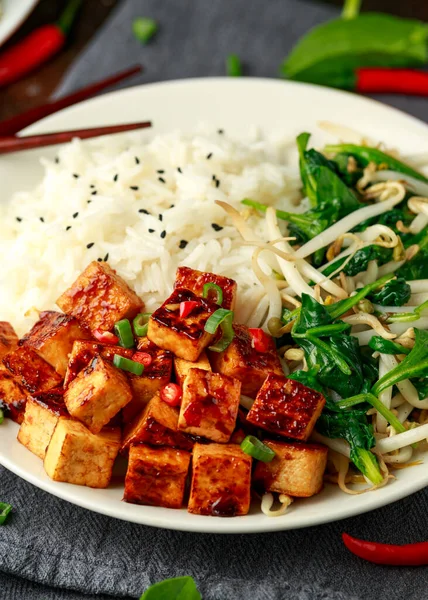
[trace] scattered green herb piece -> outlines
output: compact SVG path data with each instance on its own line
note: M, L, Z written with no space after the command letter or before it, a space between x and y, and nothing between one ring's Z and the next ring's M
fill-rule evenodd
M237 77L242 76L243 72L242 71L242 66L241 62L239 58L236 54L229 54L226 59L226 72L228 76Z
M144 370L144 366L143 364L121 356L116 353L113 358L113 364L118 368L125 371L129 372L138 376L142 374Z
M218 285L210 282L203 285L203 296L204 298L208 298L212 291L214 295L214 299L213 301L220 306L222 305L223 301L223 292L222 288Z
M140 17L135 19L132 24L132 28L135 38L143 44L147 44L151 40L158 30L158 26L157 22L153 19L149 18Z
M0 525L3 525L12 509L11 505L7 503L0 502Z
M202 597L198 591L195 582L191 576L184 576L165 580L157 583L156 583L146 590L146 592L141 596L140 600L202 600Z
M147 336L148 326L149 320L152 313L140 313L133 319L133 326L135 334L139 337L143 337Z
M205 331L211 334L215 334L220 326L222 331L222 335L220 339L216 341L213 345L209 346L209 350L216 352L222 352L228 347L234 338L233 321L233 311L220 308L213 313L208 319L204 327Z
M117 322L116 322L114 326L114 330L116 334L119 338L119 343L121 347L128 348L133 348L135 344L132 330L130 322L128 319L123 319Z
M240 446L244 453L245 453L262 462L268 463L272 461L275 456L275 452L269 447L262 442L254 436L250 435L245 437Z

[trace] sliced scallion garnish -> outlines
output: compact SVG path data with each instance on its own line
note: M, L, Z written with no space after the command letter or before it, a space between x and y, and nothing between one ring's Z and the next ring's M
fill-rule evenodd
M207 321L204 328L207 333L215 334L220 326L223 334L220 339L213 345L208 347L211 350L217 352L222 352L227 348L232 341L234 336L233 325L233 311L220 308L211 315Z
M133 326L135 334L139 337L143 337L147 335L148 327L149 320L152 313L140 313L134 318L133 322Z
M150 18L139 17L135 19L132 24L132 28L135 38L139 41L144 44L148 43L150 40L156 33L158 29L158 26L155 20Z
M236 54L229 54L226 59L226 71L227 75L233 77L242 76L242 67L241 62L239 58Z
M2 409L0 409L0 425L3 422L4 418L4 414Z
M143 364L121 356L116 354L115 354L113 358L113 364L118 368L136 375L141 375L145 369Z
M210 296L210 292L214 292L215 297L212 301L221 306L223 302L223 292L222 288L218 285L210 282L203 285L203 296L204 298L208 298Z
M119 338L119 345L125 348L134 348L134 338L132 330L131 325L128 319L123 319L114 324L114 329L116 334Z
M244 438L241 444L241 449L247 454L260 461L265 462L271 462L275 456L275 452L270 448L253 435L249 435Z

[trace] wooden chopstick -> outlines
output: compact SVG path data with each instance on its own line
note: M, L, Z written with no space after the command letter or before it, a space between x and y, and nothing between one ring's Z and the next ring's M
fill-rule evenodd
M29 136L17 137L11 136L0 138L0 154L3 154L53 145L65 143L70 141L74 138L85 139L151 127L151 121L141 122L110 126L98 127L76 130L65 131Z
M38 106L6 120L0 122L0 136L10 136L15 134L35 122L62 109L87 99L98 93L104 89L113 85L142 71L143 69L141 65L135 65L127 69L83 88L71 94L57 100Z

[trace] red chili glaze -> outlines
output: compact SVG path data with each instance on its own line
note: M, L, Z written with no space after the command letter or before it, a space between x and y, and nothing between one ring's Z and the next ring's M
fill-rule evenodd
M26 347L19 347L14 351L6 355L3 360L3 363L6 367L15 377L16 381L20 383L23 387L31 393L39 393L53 388L57 386L61 383L62 379L56 372L53 367L32 350Z
M264 344L265 348L264 352L261 352L253 347L253 340L249 329L243 325L234 324L233 327L235 335L233 342L235 344L240 356L244 359L247 366L252 368L261 369L267 369L272 367L273 357L275 366L277 366L278 361L278 357L274 340L271 336L266 335L266 339Z
M149 416L146 421L143 433L138 441L140 443L147 443L156 446L168 446L179 449L190 450L193 448L194 443L192 439L183 433L170 429L161 424L155 419Z
M203 371L202 375L209 378L207 380L201 380L199 385L192 391L192 387L188 387L192 399L183 412L183 416L188 426L195 427L200 427L204 419L211 421L215 429L226 435L231 435L230 425L223 422L225 418L229 421L232 416L229 409L226 390L224 386L215 385L212 380L220 376ZM225 378L228 382L231 378Z
M65 405L64 400L64 388L56 388L46 392L38 394L32 396L32 400L36 402L53 413L60 416L66 416L69 414Z
M231 517L236 516L239 512L239 505L235 499L231 495L232 491L225 490L225 494L218 497L212 504L211 509L212 516Z
M52 338L52 334L61 328L66 326L71 323L78 326L77 320L73 317L56 311L42 311L39 316L39 320L34 325L28 333L23 336L19 342L19 347L27 344L28 340L32 342L31 346L38 348L42 347L46 342Z
M135 350L123 348L120 346L114 346L88 341L78 341L78 351L71 354L68 366L66 377L64 383L64 388L67 388L68 386L78 374L81 371L87 366L94 357L98 354L104 359L111 361L113 360L115 354L131 359Z
M186 267L178 267L176 277L174 288L184 288L192 291L198 296L202 296L203 292L203 288L206 283L213 283L222 288L223 294L223 300L222 307L228 309L233 309L234 301L236 295L237 283L232 279L207 272L203 272Z

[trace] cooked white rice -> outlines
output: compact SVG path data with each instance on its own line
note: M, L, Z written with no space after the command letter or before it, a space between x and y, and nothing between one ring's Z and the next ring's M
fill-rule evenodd
M10 320L21 335L35 319L36 313L24 315L33 308L43 310L55 308L55 300L71 284L90 261L105 258L144 300L148 311L159 305L171 291L177 266L184 265L197 269L211 271L236 279L240 287L236 320L247 322L262 298L263 291L251 268L251 258L254 248L242 245L240 236L223 210L215 204L215 200L223 200L242 210L241 200L246 197L294 211L300 185L297 169L289 164L289 140L263 141L255 132L245 140L233 140L218 131L205 131L196 135L176 133L154 137L150 143L142 145L140 134L100 138L91 142L74 141L61 149L57 161L43 160L45 171L41 184L34 191L17 194L0 207L0 252L3 260L0 275L0 320ZM263 237L265 220L251 215L248 223ZM182 239L189 243L180 249Z

